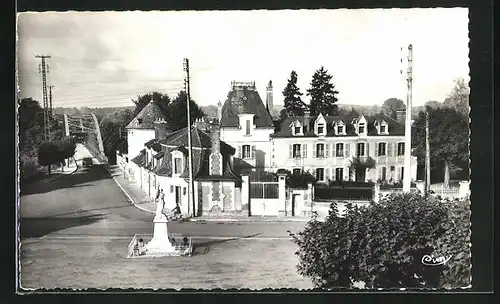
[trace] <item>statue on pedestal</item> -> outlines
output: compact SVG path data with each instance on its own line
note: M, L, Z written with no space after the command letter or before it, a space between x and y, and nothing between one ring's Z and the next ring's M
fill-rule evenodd
M164 204L165 204L164 200L164 196L163 189L159 189L159 190L156 197L156 202L157 206L156 211L156 216L160 216L163 215Z

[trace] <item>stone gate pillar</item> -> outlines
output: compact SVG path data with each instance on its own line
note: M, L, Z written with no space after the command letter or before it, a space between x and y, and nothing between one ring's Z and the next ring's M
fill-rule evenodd
M241 202L242 206L247 206L248 210L248 214L250 217L251 213L250 194L250 185L249 174L247 173L242 173L241 176L242 180L241 191Z

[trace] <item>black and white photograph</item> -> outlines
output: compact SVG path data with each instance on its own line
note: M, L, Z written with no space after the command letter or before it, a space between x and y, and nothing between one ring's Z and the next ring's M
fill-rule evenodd
M237 290L290 289L295 291L346 289L350 291L468 289L473 285L472 269L469 130L469 10L465 8L412 8L404 9L339 9L188 11L116 11L18 12L16 52L18 173L17 190L17 285L23 291L64 289L70 291L120 289L149 290Z

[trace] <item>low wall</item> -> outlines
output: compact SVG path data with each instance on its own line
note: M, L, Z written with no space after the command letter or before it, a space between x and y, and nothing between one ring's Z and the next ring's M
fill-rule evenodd
M280 214L280 210L283 210L285 206L279 199L260 199L252 198L250 204L251 212L252 216L277 216Z
M303 216L311 216L312 212L316 212L319 218L323 219L327 216L330 209L330 204L336 202L337 206L340 216L343 216L346 210L347 203L353 204L351 205L361 207L370 205L370 201L364 200L360 200L356 201L352 201L348 202L342 201L312 201L312 209L310 201L305 204L303 211Z

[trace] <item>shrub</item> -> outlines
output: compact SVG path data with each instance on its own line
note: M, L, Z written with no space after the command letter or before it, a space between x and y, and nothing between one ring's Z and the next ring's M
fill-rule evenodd
M20 158L20 177L23 179L27 179L37 174L39 169L39 166L36 158L22 155Z
M424 197L413 193L402 193L382 198L378 204L373 203L367 207L358 208L348 204L344 216L340 218L336 204L332 204L326 222L319 222L314 218L306 225L305 230L296 234L290 234L299 248L296 253L299 257L298 272L302 275L310 278L317 287L327 288L342 287L352 287L353 282L362 281L370 288L418 288L461 287L470 285L470 250L469 246L470 230L470 200L450 201ZM426 254L435 257L452 257L445 265L429 266L422 263L422 259Z

